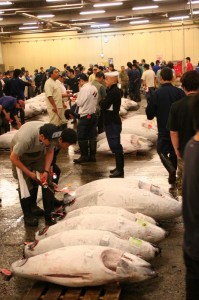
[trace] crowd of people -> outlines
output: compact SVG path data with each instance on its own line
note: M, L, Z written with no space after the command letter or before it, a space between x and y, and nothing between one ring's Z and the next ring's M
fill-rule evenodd
M78 141L80 153L80 157L74 159L74 164L92 163L96 162L97 134L104 131L111 151L115 157L116 167L110 171L110 178L124 178L124 156L120 136L122 129L122 123L119 113L122 95L137 102L141 102L141 90L146 99L146 115L149 120L157 119L158 132L157 151L162 163L168 172L168 183L174 185L179 193L183 192L183 214L185 225L184 254L187 271L186 279L187 287L187 299L199 299L199 293L197 285L199 273L198 244L198 219L199 207L197 199L198 195L198 174L197 163L199 159L198 145L199 141L198 135L199 129L198 119L199 97L199 73L193 68L190 57L186 57L186 70L181 77L181 87L176 87L175 81L177 75L172 62L158 61L149 64L143 59L140 64L136 59L117 70L112 63L107 67L96 64L92 65L86 70L81 64L72 67L65 64L63 73L56 67L51 66L45 72L43 67L36 69L32 77L24 68L16 69L12 72L5 72L0 81L0 125L4 132L9 131L11 119L19 129L12 141L10 158L13 166L13 174L19 183L19 198L24 217L25 226L37 226L40 214L45 216L46 225L50 226L56 222L53 216L56 206L62 204L54 197L54 190L58 182L61 171L56 162L56 157L61 149L66 149ZM25 123L24 112L25 100L43 92L45 93L49 123L45 124L39 121L32 121ZM38 185L42 185L43 206L44 210L37 206L37 197ZM76 131L66 127L69 118L78 123ZM57 174L54 182L52 174ZM24 190L24 182L28 189ZM40 174L39 179L36 172Z

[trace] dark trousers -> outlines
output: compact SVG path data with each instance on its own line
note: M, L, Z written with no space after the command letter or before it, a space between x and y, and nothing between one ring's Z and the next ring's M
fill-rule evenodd
M199 261L194 260L191 258L184 252L184 260L186 268L186 275L185 279L186 283L186 300L198 300L199 298Z
M146 92L146 95L147 103L149 103L152 96L155 90L155 88L153 87L149 87L148 92Z
M122 129L122 125L121 124L117 124L111 123L113 124L105 125L105 130L108 143L110 148L113 154L114 153L119 153L123 152L123 148L121 144L120 138L120 134Z
M92 140L96 140L97 130L96 131L97 123L97 116L94 114L92 114L91 117L88 117L86 116L79 119L77 127L77 135L78 141Z

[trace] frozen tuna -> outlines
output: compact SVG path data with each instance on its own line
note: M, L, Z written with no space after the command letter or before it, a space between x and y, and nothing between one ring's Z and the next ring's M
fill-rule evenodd
M124 239L127 239L133 236L134 237L145 240L146 241L155 243L165 238L166 232L161 228L155 225L146 222L141 220L134 221L130 221L120 216L115 215L95 214L84 215L64 220L61 221L56 224L36 233L36 241L63 231L75 229L85 229L102 230L109 231Z
M106 231L98 230L69 230L67 231L61 232L38 241L36 241L25 246L24 251L25 257L29 257L34 256L56 249L68 246L85 245L93 245L110 247L118 249L122 251L131 253L140 257L146 260L150 260L154 258L160 251L160 249L151 245L151 244L145 241L132 237L129 238L129 240L124 240L118 237L114 234L110 232Z
M138 282L155 276L155 272L151 268L149 263L133 255L114 248L98 246L86 246L82 245L78 246L65 247L50 251L40 255L27 259L19 260L12 264L12 273L19 276L36 280L40 280L71 287L95 286L105 284L116 281L123 281Z
M156 221L152 218L147 216L140 213L131 213L128 211L122 208L117 207L101 206L88 206L86 207L80 208L72 211L67 214L66 217L67 219L87 214L112 214L116 215L121 216L131 221L137 221L138 219L149 222L150 223L156 225Z
M67 212L69 212L83 207L90 206L105 206L120 207L125 209L133 213L141 213L151 217L157 220L166 219L171 219L180 216L182 211L181 203L180 203L171 197L162 195L158 195L153 192L144 189L140 189L128 183L126 185L124 178L119 180L124 180L123 183L119 184L121 182L116 179L112 179L114 180L114 186L111 181L109 183L103 184L103 179L100 187L100 183L95 186L91 184L91 186L84 186L77 189L75 193L76 197L76 201L69 207L67 207Z

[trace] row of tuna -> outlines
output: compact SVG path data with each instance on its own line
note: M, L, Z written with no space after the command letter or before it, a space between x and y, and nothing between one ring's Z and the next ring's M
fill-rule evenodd
M12 270L14 274L24 277L47 281L67 286L77 287L92 285L100 285L115 281L121 282L125 281L138 282L155 276L156 274L152 269L150 264L144 260L151 260L160 252L159 248L151 244L160 242L167 234L164 230L156 225L156 220L168 218L174 218L181 215L181 204L172 198L158 187L128 178L126 179L107 179L97 180L79 187L73 195L76 199L71 205L66 207L66 214L65 218L54 225L37 232L35 242L26 245L24 251L25 258L12 264Z

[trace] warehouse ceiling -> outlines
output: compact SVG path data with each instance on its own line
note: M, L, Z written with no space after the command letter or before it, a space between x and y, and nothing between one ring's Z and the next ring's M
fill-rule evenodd
M106 28L115 29L130 27L141 24L150 24L154 25L177 22L171 18L179 17L177 21L182 22L189 20L194 23L199 22L199 1L193 0L137 0L105 1L91 0L89 1L79 0L16 0L6 1L0 0L0 36L10 36L15 34L45 32L57 32L74 30L79 33L85 32L89 30Z

